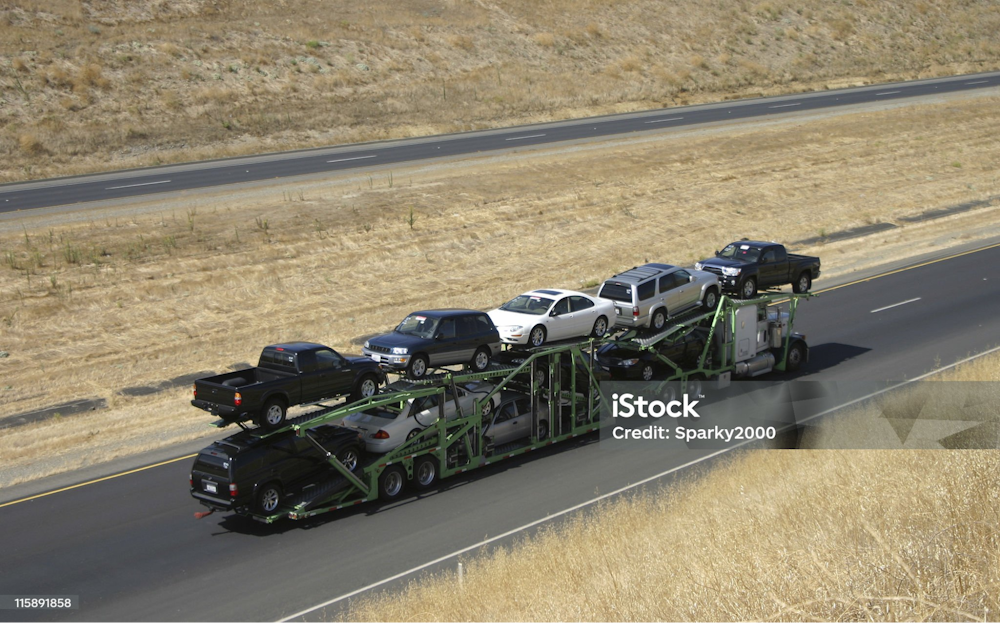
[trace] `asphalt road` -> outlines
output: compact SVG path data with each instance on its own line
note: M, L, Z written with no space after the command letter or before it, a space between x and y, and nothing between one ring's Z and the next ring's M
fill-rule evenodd
M589 437L446 480L435 491L387 505L370 504L300 522L288 521L273 527L219 514L197 521L191 514L200 509L187 492L188 461L174 463L1 508L0 519L4 558L0 573L0 595L79 595L81 608L74 611L0 611L2 620L276 620L585 501L682 464L698 455L690 451L628 451L611 449ZM899 380L913 377L1000 343L1000 273L999 246L832 290L801 304L796 328L807 334L813 351L801 379L833 381Z
M145 169L0 186L0 213L115 199L336 171L532 146L697 125L715 122L757 118L788 113L893 100L1000 86L1000 72L923 80L788 96L735 101L502 129L440 136L402 141L389 141Z

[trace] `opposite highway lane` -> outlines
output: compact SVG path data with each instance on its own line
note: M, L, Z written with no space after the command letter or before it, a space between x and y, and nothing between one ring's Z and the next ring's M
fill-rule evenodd
M894 100L1000 86L1000 72L988 73L767 98L744 100L485 131L472 132L400 141L390 141L135 170L113 173L12 184L0 186L0 213L219 186L431 159L627 134L725 121L759 118L771 115Z
M367 504L350 511L269 527L218 514L197 522L191 514L200 508L187 493L188 460L1 508L0 531L4 536L4 563L0 571L1 593L29 595L80 595L81 610L66 612L0 612L0 619L59 620L275 620L564 509L689 461L694 454L609 450L590 437L447 480L429 494L412 495L392 505ZM800 305L797 328L808 335L813 352L804 379L830 381L908 379L1000 343L1000 280L994 267L1000 264L1000 245L994 247L833 290Z

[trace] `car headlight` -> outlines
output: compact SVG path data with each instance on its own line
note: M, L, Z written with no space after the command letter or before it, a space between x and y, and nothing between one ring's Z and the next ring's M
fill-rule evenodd
M703 270L704 264L701 262L696 262L695 265L694 264L696 270Z
M404 355L408 354L408 347L393 347L392 350L392 354L397 355Z
M635 365L639 362L639 358L632 358L630 359L624 359L621 361L621 365L626 366L631 366Z
M508 326L502 327L503 329L512 333L515 332L520 332L523 328L523 326L517 325L510 325L512 326Z
M370 341L366 340L363 345L363 347L367 349L370 348L369 342Z
M728 267L724 267L720 270L722 270L723 275L733 277L740 275L741 270L740 268Z

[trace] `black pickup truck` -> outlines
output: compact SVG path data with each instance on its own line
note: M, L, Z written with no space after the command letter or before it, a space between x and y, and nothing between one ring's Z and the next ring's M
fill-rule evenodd
M725 292L735 294L744 299L754 297L758 290L791 284L795 293L803 293L809 290L813 281L820 276L820 258L788 253L783 245L777 243L743 240L729 244L721 251L717 251L714 258L703 260L695 264L696 269L714 273L719 276L719 284Z
M316 343L297 342L267 346L263 349L257 367L195 380L192 405L219 416L228 423L252 420L259 426L272 429L280 427L284 423L288 407L350 394L352 401L374 395L386 378L377 363L367 357L344 357L331 348Z

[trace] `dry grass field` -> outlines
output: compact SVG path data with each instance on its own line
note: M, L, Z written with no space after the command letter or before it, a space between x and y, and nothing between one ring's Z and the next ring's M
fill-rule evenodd
M347 614L347 621L731 621L748 620L805 621L996 621L1000 607L1000 516L996 493L1000 488L1000 455L995 450L808 450L747 452L671 487L612 502L509 546L467 561L462 589L453 572L413 581L402 593L362 597ZM940 376L947 380L1000 382L1000 357L994 355ZM857 420L877 418L880 414L859 412L845 417Z
M487 309L526 289L544 286L587 287L622 269L647 261L693 262L726 241L743 236L795 240L1000 195L1000 109L997 97L983 94L934 104L714 128L434 165L310 179L267 189L236 189L109 208L48 212L0 223L0 352L0 418L80 398L104 398L110 408L9 429L0 438L0 486L218 432L206 426L211 416L191 407L188 384L145 395L130 395L127 388L150 387L202 370L224 370L236 362L254 362L262 344L301 338L327 343L343 352L358 352L362 337L387 330L413 309L458 306ZM1000 234L1000 206L994 205L927 223L902 223L898 229L869 237L796 250L822 255L827 278L866 266Z
M988 70L1000 68L1000 15L993 0L847 0L838 3L819 0L640 0L622 3L605 0L407 0L365 2L294 0L8 0L0 4L0 182L392 137L403 137L750 96Z

